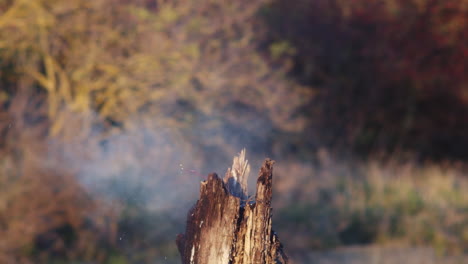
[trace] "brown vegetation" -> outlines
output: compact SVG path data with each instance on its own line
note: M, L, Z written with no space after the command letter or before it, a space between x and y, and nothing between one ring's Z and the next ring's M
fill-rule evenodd
M422 159L466 159L468 112L467 95L467 45L468 37L466 32L468 1L424 0L396 0L376 1L358 0L354 1L326 0L310 1L306 0L290 1L277 0L272 2L265 15L270 26L268 45L281 44L284 50L293 50L291 76L303 84L314 89L316 95L305 108L301 108L302 114L314 117L308 119L307 132L311 136L307 143L313 146L338 148L342 152L350 149L365 156L378 152L394 153L408 151Z
M298 236L286 238L292 247L305 250L357 243L405 243L409 245L431 245L443 252L466 252L466 197L458 186L466 185L466 175L460 172L467 157L468 109L466 69L466 24L467 1L423 0L349 1L263 0L226 2L221 1L85 0L5 0L0 2L0 237L0 262L17 263L57 262L148 263L168 257L171 262L178 255L172 244L173 236L181 224L181 216L166 212L182 211L195 196L192 185L202 179L206 168L224 164L242 147L247 146L254 159L268 155L280 160L277 186L281 203L278 221ZM389 164L357 161L346 165L325 161L323 149L330 149L331 157L358 153L365 157L389 157L398 161ZM364 236L360 241L348 241L346 231ZM378 228L368 231L362 227L378 222ZM426 159L448 163L419 163ZM398 175L399 185L387 174ZM317 182L330 184L316 190ZM307 196L312 189L319 197ZM300 202L290 206L295 196ZM176 184L180 189L170 192Z

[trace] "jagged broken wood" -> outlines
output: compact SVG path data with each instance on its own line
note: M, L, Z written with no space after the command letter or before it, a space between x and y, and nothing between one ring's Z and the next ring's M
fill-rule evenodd
M268 264L289 263L277 236L272 229L272 211L271 207L272 191L272 173L274 161L267 159L260 170L257 182L256 194L253 200L247 196L247 179L250 169L248 163L245 159L245 151L241 151L239 157L234 158L233 168L228 170L223 181L214 173L209 175L208 180L201 182L200 197L196 204L188 213L186 230L185 234L179 234L176 240L183 264L250 264L254 263Z

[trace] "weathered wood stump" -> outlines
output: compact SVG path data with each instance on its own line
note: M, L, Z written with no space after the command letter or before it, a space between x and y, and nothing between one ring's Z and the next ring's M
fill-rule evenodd
M201 182L200 197L196 204L188 213L186 230L185 234L178 234L176 242L184 264L268 264L287 263L288 261L277 236L272 229L272 211L271 207L272 191L272 173L274 161L267 159L260 170L257 182L256 194L254 198L247 195L247 180L250 169L243 150L238 157L235 157L232 169L229 168L223 181L214 173L209 175L208 180Z

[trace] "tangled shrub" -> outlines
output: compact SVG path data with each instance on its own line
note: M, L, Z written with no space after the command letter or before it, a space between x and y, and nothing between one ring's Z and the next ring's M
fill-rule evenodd
M91 261L103 263L108 257L108 250L115 243L116 229L116 218L110 209L103 206L84 189L69 172L44 168L44 164L34 164L34 161L26 159L21 162L15 162L11 155L0 158L0 165L0 234L2 238L0 245L0 261L6 263L50 263L57 260L64 261L78 260L83 261ZM16 169L21 166L21 170Z

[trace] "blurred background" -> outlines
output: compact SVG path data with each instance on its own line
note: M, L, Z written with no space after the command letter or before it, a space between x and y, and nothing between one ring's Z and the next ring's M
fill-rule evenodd
M177 234L184 232L186 213L198 198L199 182L213 171L223 176L238 151L245 147L253 170L251 190L263 158L275 159L273 225L291 258L297 263L467 263L468 245L468 13L468 0L196 0L0 0L0 263L96 263L113 264L180 263L174 240Z

